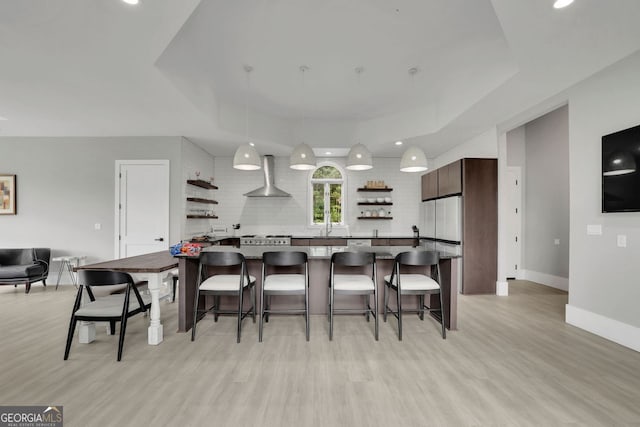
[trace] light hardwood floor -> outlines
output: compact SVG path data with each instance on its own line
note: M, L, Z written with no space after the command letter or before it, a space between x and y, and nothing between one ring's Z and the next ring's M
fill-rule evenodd
M565 292L523 281L510 283L511 297L481 296L459 296L459 330L450 332L442 341L437 323L427 318L423 323L414 315L405 316L403 342L397 340L395 318L380 324L380 342L373 341L373 325L360 316L336 316L333 343L328 340L328 324L324 316L311 317L311 342L305 342L303 317L274 317L265 327L263 344L257 343L257 325L246 319L241 344L235 344L235 320L227 316L215 324L210 316L200 322L195 343L190 342L190 334L177 334L176 304L163 303L162 314L166 340L159 346L146 345L146 317L135 316L128 325L122 362L116 362L117 339L100 326L94 344L78 345L76 336L68 362L62 361L69 316L75 293L72 286L42 288L38 283L26 296L23 287L0 286L0 405L64 405L65 426L470 426L640 425L640 354L564 323Z

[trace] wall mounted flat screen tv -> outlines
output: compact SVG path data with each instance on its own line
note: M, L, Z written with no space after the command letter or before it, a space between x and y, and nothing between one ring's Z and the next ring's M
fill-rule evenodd
M636 212L640 210L640 125L635 127L613 133L602 137L602 212Z

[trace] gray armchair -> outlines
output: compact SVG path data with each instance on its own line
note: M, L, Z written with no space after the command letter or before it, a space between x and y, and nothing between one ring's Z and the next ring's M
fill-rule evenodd
M50 248L26 248L24 249L0 249L0 285L7 284L12 284L16 286L21 283L26 285L25 293L29 293L31 284L40 281L46 286L46 279L48 276L50 260Z

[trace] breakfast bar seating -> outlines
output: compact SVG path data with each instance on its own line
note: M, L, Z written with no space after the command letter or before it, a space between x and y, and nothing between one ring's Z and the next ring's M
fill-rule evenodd
M376 290L382 290L385 285L384 276L391 274L395 257L399 252L415 251L416 247L406 246L383 246L359 247L337 246L246 246L239 248L224 246L212 246L203 249L203 252L241 252L245 257L249 275L256 277L256 288L259 293L262 289L262 258L264 252L281 251L304 251L308 256L309 286L309 315L328 315L329 295L327 291L330 275L330 261L333 253L351 251L375 252L377 273L376 280ZM176 255L179 267L178 293L179 297L176 302L178 306L178 332L188 332L193 325L194 301L197 285L199 258L195 256ZM459 256L441 252L438 261L440 276L439 282L442 290L442 303L444 307L444 326L451 331L457 329L457 289L459 265ZM427 296L429 306L435 311L428 313L439 322L442 314L434 309L440 308L440 296L435 294ZM382 306L382 292L377 292L378 311ZM361 301L357 303L343 308L362 308ZM201 297L198 308L203 310L205 301Z
M199 267L198 280L194 299L193 322L191 341L195 340L197 322L199 313L213 312L215 322L220 314L237 314L237 343L240 343L241 338L242 320L251 313L254 324L256 320L256 291L255 286L256 278L248 274L245 257L241 253L235 252L202 252L199 257ZM231 296L237 298L237 307L232 310L221 309L220 296ZM212 295L214 300L211 309L198 310L201 295ZM243 310L243 297L247 289L250 293L251 308L246 311ZM237 270L230 275L226 268L233 268Z
M308 256L306 252L296 251L271 251L263 253L262 260L262 281L261 304L259 326L259 342L262 342L264 320L268 321L270 314L303 314L305 318L305 326L306 340L309 341L309 279ZM272 296L294 296L296 295L304 296L304 308L273 309L271 303ZM303 271L296 272L289 271L297 267Z
M365 313L367 321L373 316L375 324L375 339L377 342L379 333L378 314L378 304L376 280L377 273L376 264L376 255L372 252L338 252L333 254L331 258L329 292L330 292L329 313L329 340L333 339L334 314L339 313ZM348 309L346 308L336 309L335 294L342 295L352 295L363 296L365 305L363 309ZM341 267L350 269L348 272L337 272ZM362 269L367 268L366 272L353 272L354 269ZM373 309L371 306L370 297L373 296Z
M389 312L397 318L398 332L398 339L402 341L402 312L409 312L419 313L420 319L424 321L424 312L440 311L442 339L446 339L446 330L444 320L445 306L442 302L442 295L441 288L438 282L440 276L439 271L439 256L437 251L411 251L399 253L396 257L391 275L385 275L384 300L384 321L387 322L387 313ZM402 308L402 295L411 295L418 296L418 309ZM436 294L440 299L440 305L434 308L425 305L425 296ZM421 267L430 268L430 275L419 273L405 273L404 268ZM396 293L396 312L389 305L389 298L392 290Z

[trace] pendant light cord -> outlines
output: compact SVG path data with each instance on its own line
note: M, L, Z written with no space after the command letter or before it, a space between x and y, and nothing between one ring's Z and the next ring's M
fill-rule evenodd
M245 95L245 130L246 142L250 144L249 135L249 113L248 102L250 87L251 87L250 80L250 74L253 69L254 68L250 66L245 64L244 69L246 73L246 83L247 89Z

